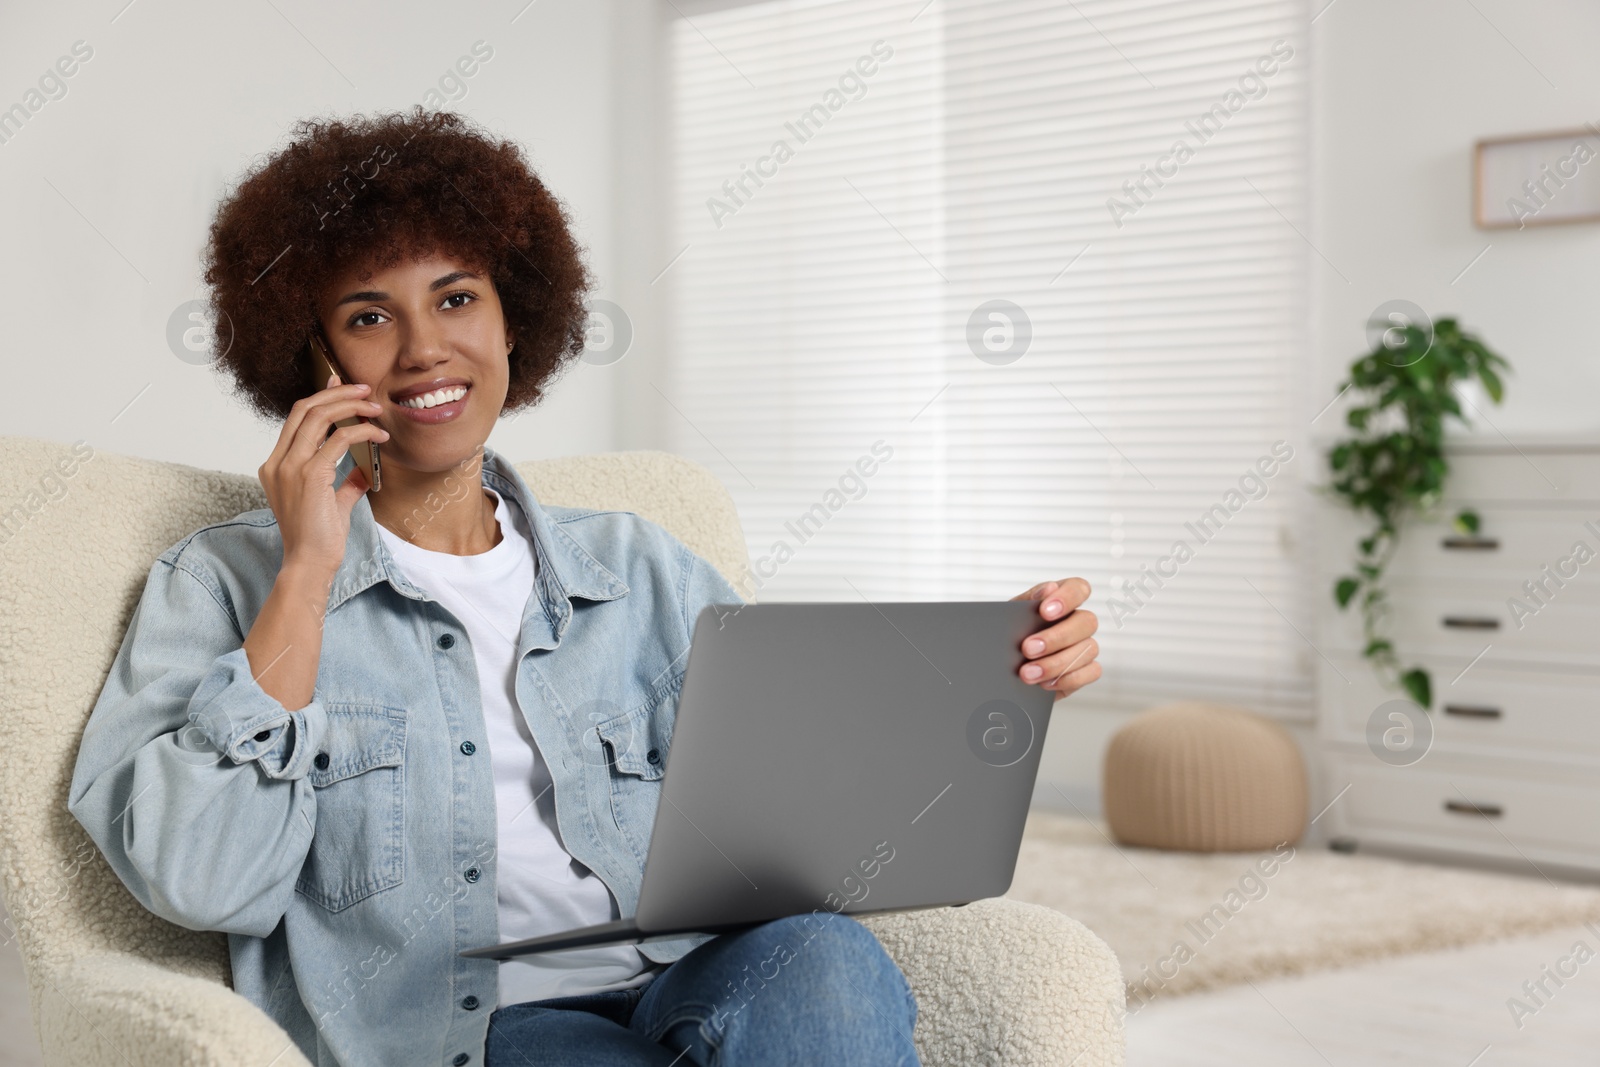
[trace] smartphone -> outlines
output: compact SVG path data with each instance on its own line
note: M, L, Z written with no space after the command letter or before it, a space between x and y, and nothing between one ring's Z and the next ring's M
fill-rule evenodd
M313 393L326 389L330 374L338 379L337 384L343 384L346 379L320 335L320 330L314 329L310 336L310 345L312 356ZM378 492L381 487L381 459L379 443L374 441L357 441L349 451L362 471L370 487L369 492ZM334 422L337 428L371 421L361 416L351 416Z

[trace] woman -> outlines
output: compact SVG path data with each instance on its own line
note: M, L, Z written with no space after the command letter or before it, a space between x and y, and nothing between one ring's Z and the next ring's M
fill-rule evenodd
M206 278L233 341L217 361L254 408L283 427L259 474L270 506L192 532L158 558L83 739L68 803L130 890L150 911L188 928L228 932L234 987L275 1019L316 1064L914 1064L915 1001L903 976L867 929L849 917L780 920L746 932L495 961L460 959L459 950L632 915L694 619L705 604L743 602L716 570L661 527L629 512L541 506L511 464L484 444L500 415L532 406L583 348L589 278L560 207L511 144L496 141L455 115L414 113L301 125L291 145L258 167L221 206L211 232ZM1051 626L1028 640L1022 677L1064 695L1099 676L1086 583L1073 579L1028 590ZM373 494L346 451L371 440L382 445L381 487ZM312 382L309 339L318 330L348 381Z

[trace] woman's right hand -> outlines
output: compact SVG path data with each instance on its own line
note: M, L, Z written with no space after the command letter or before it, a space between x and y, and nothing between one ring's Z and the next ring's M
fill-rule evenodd
M276 447L257 472L278 523L283 545L283 567L303 567L331 576L339 567L346 548L351 512L356 502L370 487L360 466L355 467L335 492L336 466L350 448L359 441L386 442L390 434L372 421L339 428L329 437L328 430L337 421L354 415L370 418L381 412L381 406L368 398L370 387L361 383L332 385L336 378L330 377L328 387L295 402L284 424Z

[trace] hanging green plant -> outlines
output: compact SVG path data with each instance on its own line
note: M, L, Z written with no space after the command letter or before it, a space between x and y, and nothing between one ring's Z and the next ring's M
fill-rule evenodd
M1414 324L1386 328L1371 352L1352 363L1349 375L1337 388L1355 390L1360 402L1348 411L1345 421L1356 432L1333 447L1328 458L1334 477L1330 490L1373 523L1370 532L1359 540L1355 574L1338 578L1332 591L1340 610L1359 600L1363 623L1363 654L1387 685L1400 688L1422 708L1431 708L1432 687L1429 673L1418 665L1403 670L1393 642L1384 632L1388 602L1382 579L1398 543L1400 528L1411 513L1431 510L1439 500L1450 469L1444 453L1444 426L1447 416L1469 424L1453 392L1458 383L1476 379L1494 403L1500 403L1504 391L1499 369L1510 369L1506 361L1459 328L1454 318L1441 318L1429 330ZM1465 510L1455 517L1456 528L1465 535L1478 532L1477 514Z

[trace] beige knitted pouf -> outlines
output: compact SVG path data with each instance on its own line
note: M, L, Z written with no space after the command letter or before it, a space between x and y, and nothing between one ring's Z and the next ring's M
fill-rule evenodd
M1112 833L1120 843L1146 847L1202 852L1262 850L1299 840L1307 817L1308 791L1305 766L1297 745L1281 725L1249 712L1215 703L1181 702L1150 709L1134 717L1112 737L1103 764L1103 809Z

